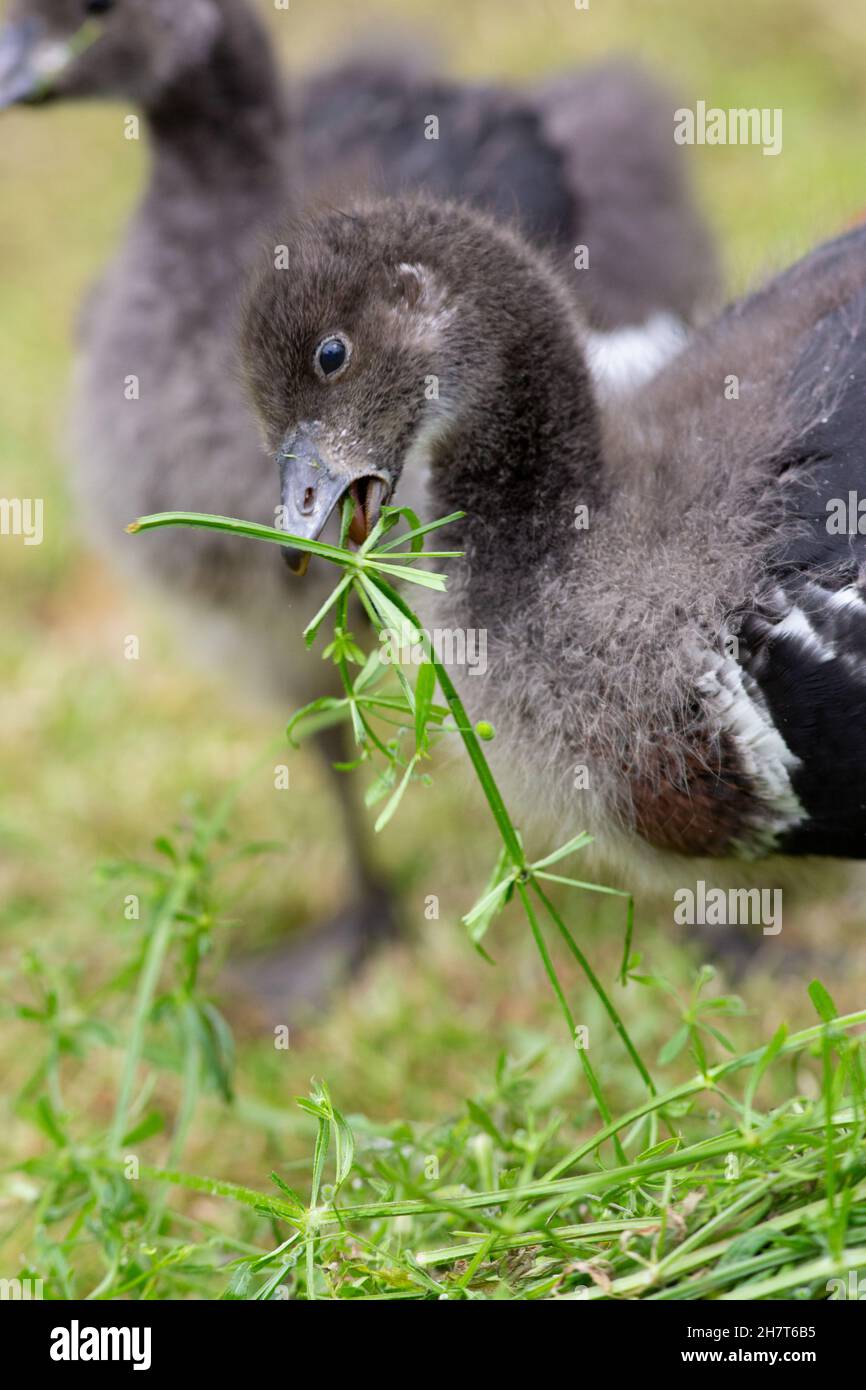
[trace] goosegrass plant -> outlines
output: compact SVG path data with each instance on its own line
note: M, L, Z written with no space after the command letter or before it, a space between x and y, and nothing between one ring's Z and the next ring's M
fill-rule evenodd
M490 1085L466 1101L465 1113L430 1126L343 1115L320 1080L292 1114L235 1095L231 1033L204 989L202 963L224 939L221 878L241 861L269 852L268 844L233 849L228 830L236 786L211 813L192 806L177 834L155 842L157 861L110 866L105 875L124 882L139 877L146 909L130 963L84 1001L70 972L29 955L23 974L28 998L12 1007L22 1025L38 1028L42 1047L17 1109L42 1135L42 1151L7 1174L19 1210L4 1239L26 1224L30 1234L24 1277L43 1279L47 1297L132 1298L650 1298L821 1298L842 1296L866 1265L866 1102L861 1035L866 1010L841 1016L822 985L809 986L818 1022L789 1036L783 1027L761 1047L739 1052L719 1024L743 1011L736 997L707 995L713 971L702 969L686 1002L661 978L643 973L632 943L633 912L627 895L619 988L669 1000L678 1018L654 1066L662 1074L691 1054L696 1073L677 1084L656 1081L557 905L563 891L614 892L557 870L590 842L585 834L530 861L483 752L494 731L486 721L472 725L449 675L395 581L442 590L446 578L420 565L454 557L454 552L424 550L425 539L455 517L424 526L406 509L388 509L358 551L346 548L352 504L346 504L339 546L291 538L296 547L337 566L340 579L305 634L311 646L330 615L334 627L323 654L338 669L343 694L320 699L292 717L287 733L294 742L325 722L350 720L358 755L345 769L374 768L368 800L383 831L411 786L428 777L439 740L461 739L501 843L489 882L463 920L472 943L484 956L491 923L510 901L521 908L568 1029L569 1050L583 1070L587 1094L574 1086L574 1061L562 1081L561 1050L543 1045L516 1059L500 1055ZM315 1130L306 1196L282 1164L269 1191L191 1172L184 1162L192 1122L218 1103L274 1136L306 1124ZM604 1045L605 1073L629 1066L640 1101L616 1116L597 1065L592 1065L549 942L560 941L595 993L621 1054ZM105 1127L72 1112L63 1077L103 1046L116 1051L119 1080ZM404 670L363 649L349 627L353 596L378 632L398 633L421 657ZM232 519L178 513L142 518L133 531L171 525L208 527L285 545L284 532ZM162 1147L162 1163L144 1162L139 1149ZM550 1104L552 1071L565 1106Z
M353 498L344 499L339 546L287 536L284 531L238 520L197 514L169 513L139 519L130 529L135 533L167 525L188 525L221 530L285 546L288 541L304 553L329 561L343 571L340 580L304 631L305 642L311 647L329 613L334 613L333 637L322 654L337 665L344 695L322 697L298 712L287 725L289 738L310 719L341 716L350 719L358 751L356 768L378 754L383 765L368 795L368 803L386 802L375 823L379 832L390 822L413 778L423 778L435 739L451 733L461 738L501 841L501 850L484 894L464 918L474 944L484 955L483 940L495 916L513 897L519 900L602 1119L608 1124L612 1116L598 1077L590 1061L547 944L543 923L559 934L594 990L649 1094L654 1094L654 1084L619 1014L546 889L549 883L624 897L628 904L628 923L621 976L626 978L632 937L633 907L631 897L614 889L551 872L554 867L587 846L592 838L583 832L535 862L530 862L481 745L496 736L492 725L483 719L473 727L445 665L439 660L421 622L391 582L395 579L442 592L447 585L445 575L419 566L417 562L459 558L459 551L426 551L424 538L460 519L462 512L423 525L410 509L386 507L365 541L354 551L347 544L354 508ZM383 660L381 645L365 656L348 627L350 596L355 595L377 635L397 639L398 650L417 649L421 659L409 668L415 675L414 685L402 667ZM381 687L393 669L400 686L395 692ZM625 1160L618 1133L611 1136L619 1160ZM658 1119L653 1112L649 1124L654 1133ZM444 704L435 702L437 685ZM409 530L395 530L405 520Z

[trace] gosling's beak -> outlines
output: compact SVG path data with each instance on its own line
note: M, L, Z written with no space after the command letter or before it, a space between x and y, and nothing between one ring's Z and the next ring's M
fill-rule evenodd
M0 109L35 98L39 91L40 83L36 57L43 31L38 21L32 17L7 23L0 31Z
M392 484L387 474L336 463L320 445L315 431L306 425L286 434L277 456L281 490L281 528L298 537L313 540L318 538L339 501L349 491L355 500L355 510L349 533L351 541L362 544L377 521L381 507L390 495ZM282 552L291 570L300 575L306 572L309 556L286 545Z
M50 39L39 19L28 17L23 19L9 22L0 29L0 110L18 103L35 103L49 96L56 78L78 54L98 38L102 26L94 19L86 21L77 31L63 39Z

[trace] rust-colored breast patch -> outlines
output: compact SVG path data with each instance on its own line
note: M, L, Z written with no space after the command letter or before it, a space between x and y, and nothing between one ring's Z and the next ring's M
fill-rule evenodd
M732 841L743 836L749 825L760 821L760 805L749 779L741 767L733 740L723 734L718 741L707 739L686 758L684 767L681 759L673 776L673 759L669 750L659 746L654 764L644 767L640 776L630 778L636 829L654 847L693 856L724 856L730 849Z

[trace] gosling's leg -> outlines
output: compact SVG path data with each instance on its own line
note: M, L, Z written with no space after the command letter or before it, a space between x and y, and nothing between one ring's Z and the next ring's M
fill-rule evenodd
M374 868L368 824L357 798L357 778L334 769L334 763L349 762L357 755L345 724L322 731L315 740L327 767L339 802L345 844L349 858L350 892L345 906L333 917L295 933L277 947L235 959L229 966L228 990L231 1002L243 1014L301 1023L326 1007L335 990L359 972L378 948L399 937L398 918L393 894Z

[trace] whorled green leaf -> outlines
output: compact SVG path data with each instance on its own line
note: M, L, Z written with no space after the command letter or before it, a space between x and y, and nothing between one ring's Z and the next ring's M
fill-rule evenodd
M427 660L419 666L415 689L415 727L416 749L419 754L426 752L429 747L428 723L435 693L436 681L434 668Z
M466 514L459 511L440 519L423 525L418 523L418 518L408 508L398 509L402 511L411 522L413 518L415 523L408 533L401 533L388 542L383 546L378 547L377 553L390 550L406 542L410 542L414 553L420 553L421 545L416 547L415 541L423 542L423 537L432 532L462 519Z
M343 593L352 585L354 576L350 573L344 576L325 601L317 612L304 629L303 634L305 643L308 648L312 647L322 622L329 612L339 601ZM327 649L324 655L329 656Z
M407 789L417 762L417 756L413 756L410 760L401 779L375 824L375 833L380 833L390 821L398 808Z
M296 712L289 721L286 727L286 737L291 746L299 746L292 736L301 724L327 712L336 712L340 710L347 710L351 702L345 697L324 696L316 699Z
M745 1088L744 1097L745 1123L747 1129L750 1125L751 1115L754 1100L758 1087L763 1076L775 1058L779 1055L787 1037L787 1026L783 1023L778 1028L751 1071Z
M484 892L481 897L462 920L467 929L473 945L486 960L492 960L481 944L492 922L510 898L514 888L514 871L508 851L502 846Z
M826 1023L832 1023L838 1016L838 1010L829 993L821 982L815 978L808 986L808 994L820 1018Z
M689 1040L690 1030L688 1024L682 1024L660 1050L657 1058L659 1066L665 1066L677 1058Z
M532 870L543 869L584 848L591 844L593 837L586 832L581 832L556 850L531 865Z

